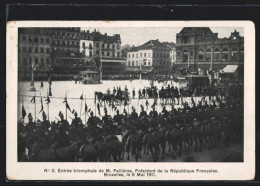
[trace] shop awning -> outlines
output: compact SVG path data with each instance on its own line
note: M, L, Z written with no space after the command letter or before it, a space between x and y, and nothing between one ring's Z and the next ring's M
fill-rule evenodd
M225 73L233 73L237 70L238 66L239 65L228 65L220 72Z

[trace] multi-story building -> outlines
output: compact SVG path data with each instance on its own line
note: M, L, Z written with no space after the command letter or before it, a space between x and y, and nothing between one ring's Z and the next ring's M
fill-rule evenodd
M236 31L232 32L229 38L218 38L218 33L213 33L209 27L184 27L176 36L176 58L176 68L182 71L185 69L188 71L198 71L205 74L205 71L210 69L217 70L221 70L228 65L237 65L238 71L241 75L243 74L244 54L244 37L240 36L239 32Z
M34 73L36 78L43 78L47 76L52 70L52 63L50 55L51 53L51 40L50 35L51 31L50 29L42 28L19 28L18 43L18 63L19 79L22 80L28 79L31 77L32 69L35 69Z
M30 79L32 73L32 69L34 69L34 75L35 79L46 79L50 75L54 76L59 75L67 76L69 74L78 74L78 72L85 69L84 57L80 50L80 28L49 28L45 27L39 28L31 28L19 28L18 35L19 35L18 42L18 49L19 79L22 80Z
M169 48L170 48L170 58L172 66L174 63L175 65L176 59L176 44L172 42L163 42L163 44Z
M145 73L152 72L158 75L165 75L169 73L171 69L171 65L170 52L172 50L157 40L151 40L140 46L136 47L132 47L128 53L127 54L126 72L130 73L133 76L137 76L138 73Z
M123 72L123 69L125 65L125 60L122 56L121 45L121 39L119 34L115 34L112 36L107 35L107 33L103 34L98 31L96 29L92 32L89 32L89 30L85 31L85 30L81 31L80 46L80 50L84 53L86 61L93 64L96 64L96 60L99 60L102 64L102 77L105 78L109 78L109 76L117 75Z

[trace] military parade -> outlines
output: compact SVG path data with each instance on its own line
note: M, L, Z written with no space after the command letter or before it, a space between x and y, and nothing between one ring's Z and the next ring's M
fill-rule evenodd
M194 152L200 152L206 149L212 149L219 145L228 146L235 142L243 140L243 84L238 81L231 82L214 87L206 88L197 88L204 91L197 91L198 95L188 94L196 90L184 90L170 85L170 81L164 84L159 90L151 82L151 87L147 87L139 90L140 95L135 99L134 89L130 92L126 85L124 91L119 87L111 87L111 91L95 93L95 97L93 101L96 108L88 108L87 104L80 115L68 105L68 99L64 99L66 109L74 116L70 123L66 120L68 113L65 117L61 110L52 122L48 118L44 110L40 111L42 118L33 118L32 113L27 113L23 106L22 117L18 124L18 160L21 161L88 161L99 161L103 162L131 160L138 161L143 156L147 156L147 161L160 161L164 159L165 153L169 153L173 159ZM129 102L141 99L143 104L133 106L129 110ZM81 119L82 114L87 115L88 120ZM196 103L194 100L196 96L202 96ZM189 96L191 102L182 101ZM28 117L28 123L23 122L25 117ZM162 111L157 111L160 106ZM114 112L113 117L109 114ZM103 108L103 115L100 113ZM79 99L84 99L81 95ZM133 93L131 97L129 92ZM166 109L167 105L170 109ZM122 107L121 112L119 107Z

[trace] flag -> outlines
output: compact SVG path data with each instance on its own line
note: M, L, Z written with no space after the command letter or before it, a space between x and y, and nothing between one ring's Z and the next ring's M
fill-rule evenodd
M32 103L35 103L35 96L33 96L31 100Z
M91 108L88 108L90 109L86 112L90 112L91 110Z
M85 112L89 111L88 110L88 107L86 103L85 104Z
M65 103L66 102L67 104L67 98L65 96L63 103Z
M41 109L39 113L43 111L43 107L42 98L41 96Z
M98 102L97 105L98 113L100 116L100 106Z
M69 104L66 102L66 109L70 110L71 111Z
M47 104L51 103L50 102L49 96L48 95L46 101L45 99L46 103Z
M26 112L24 106L22 104L22 117L24 120L25 115L26 117Z
M70 112L73 114L74 114L75 110L74 109Z
M81 100L85 100L83 98L83 93L80 97Z

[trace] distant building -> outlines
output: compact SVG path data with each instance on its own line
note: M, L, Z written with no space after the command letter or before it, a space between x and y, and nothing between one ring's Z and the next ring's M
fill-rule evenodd
M180 72L187 71L197 71L205 74L207 70L211 69L216 70L220 70L224 69L228 65L237 65L239 73L243 78L244 51L244 37L240 36L239 32L236 31L232 32L229 38L218 38L218 33L213 33L209 27L184 27L176 36L176 64L175 69Z
M79 40L80 38L80 27L70 28L50 28L46 27L40 28L19 28L18 33L18 50L19 80L27 80L31 78L32 69L34 69L34 75L35 79L47 79L48 75L57 76L66 76L76 74L81 70L83 70L86 68L84 64L84 57L80 50Z
M126 72L130 73L131 75L131 72L133 76L137 76L138 73L147 73L152 72L158 75L165 75L169 74L171 68L170 51L172 50L157 40L151 40L140 46L136 47L132 47L128 53L127 54Z
M80 50L85 56L85 60L89 62L91 62L95 64L97 60L101 62L102 62L102 77L106 78L107 77L112 75L116 75L122 72L122 69L125 65L125 60L122 56L121 45L121 39L119 34L115 34L112 36L107 35L107 33L103 34L102 34L98 31L96 29L92 32L89 32L89 30L85 31L81 31L80 44Z
M19 80L23 80L28 79L30 78L32 73L32 69L35 69L34 74L36 78L44 78L48 76L48 74L52 72L52 68L51 51L52 51L51 44L52 43L50 35L51 33L51 29L43 28L19 28L18 33L18 72Z
M169 48L170 48L170 58L172 66L174 63L175 65L176 59L176 44L172 42L163 42L163 44Z

